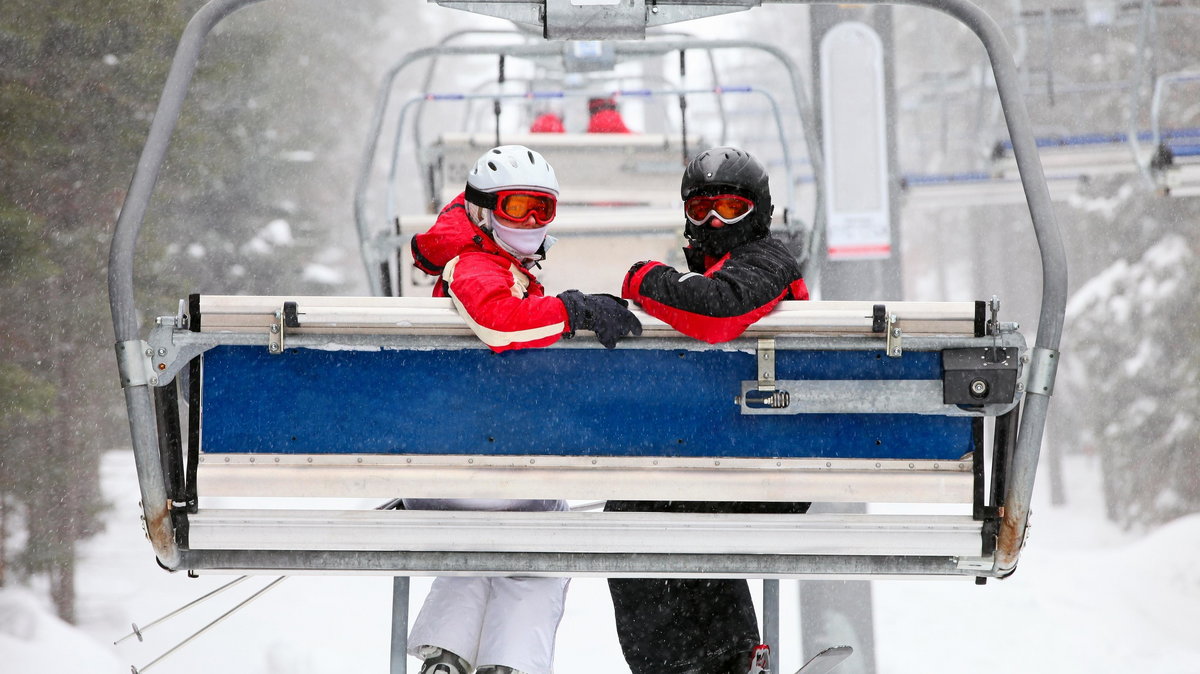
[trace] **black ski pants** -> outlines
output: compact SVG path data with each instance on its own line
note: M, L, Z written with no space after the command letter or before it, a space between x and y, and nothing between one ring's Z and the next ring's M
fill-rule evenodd
M747 674L753 648L761 642L755 610L747 581L719 579L610 579L608 583L614 607L617 634L625 659L633 674ZM738 503L659 501L608 501L605 511L732 513L802 513L807 511L809 503Z

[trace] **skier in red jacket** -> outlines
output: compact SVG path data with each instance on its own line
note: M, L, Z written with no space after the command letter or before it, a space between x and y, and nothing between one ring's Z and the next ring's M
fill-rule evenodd
M578 330L593 331L606 348L615 348L616 341L630 334L641 335L641 326L624 301L607 294L587 294L571 289L550 297L531 270L543 260L554 239L546 234L556 213L558 185L553 169L539 153L518 145L496 147L483 155L469 173L465 192L445 206L431 230L413 237L411 249L416 268L438 277L433 296L449 296L476 335L494 351L546 346L563 337L573 337Z
M625 277L621 295L640 304L643 311L666 322L683 334L712 343L732 340L785 299L808 300L808 291L794 256L769 233L772 209L767 170L751 154L729 146L702 151L686 168L681 187L685 213L686 259L689 269L682 272L655 260L635 263ZM763 655L754 607L746 581L714 579L613 579L609 581L619 641L632 674L745 674L765 669L754 659ZM809 503L728 503L669 501L608 501L605 511L635 511L729 513L804 513Z
M554 240L546 232L556 213L558 183L552 168L541 155L524 146L495 147L480 158L468 175L465 191L444 208L431 230L413 237L412 252L416 267L439 276L433 295L449 297L475 334L495 352L548 345L579 330L592 330L605 348L614 348L618 338L641 333L640 323L619 298L570 290L548 297L532 271ZM435 580L409 635L409 653L423 661L422 674L552 674L555 634L565 606L567 578L440 577ZM567 509L565 500L511 499L404 499L405 509L541 511Z
M613 133L628 134L633 133L625 124L614 98L597 97L589 99L588 105L589 111L589 121L587 133Z
M565 133L565 127L561 117L557 114L551 111L547 111L537 116L530 126L530 133Z

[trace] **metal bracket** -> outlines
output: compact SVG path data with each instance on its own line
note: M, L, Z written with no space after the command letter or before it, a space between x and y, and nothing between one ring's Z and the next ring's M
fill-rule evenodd
M269 332L269 351L273 354L282 354L286 346L285 333L287 329L300 327L297 303L293 301L285 301L282 305L281 309L274 312Z
M154 373L151 357L154 351L146 341L140 340L130 340L116 343L115 348L122 387L143 386L149 384L157 384L157 377Z
M623 0L602 4L576 4L570 0L545 0L544 35L548 40L578 39L581 35L599 39L644 39L646 35L647 9L645 0Z
M888 313L887 318L886 351L888 356L895 358L901 357L903 353L902 341L903 337L902 331L898 325L898 319L896 313Z
M790 393L785 390L777 390L776 383L776 357L775 340L771 338L760 338L757 343L756 358L758 375L756 388L745 390L736 398L737 404L753 409L784 409L790 404Z
M659 0L611 0L587 2L568 0L431 0L441 6L500 18L543 29L544 38L558 40L644 39L646 28L747 10L761 5L762 0L706 0L702 3L659 2Z
M158 326L168 326L177 329L187 329L189 320L186 310L187 302L181 299L178 303L177 312L175 316L160 316L156 317L155 324Z
M1031 357L1026 386L1027 393L1049 396L1053 393L1059 356L1059 351L1035 346L1031 351Z
M269 329L268 349L271 354L279 354L283 352L285 341L285 323L282 310L277 310L274 314Z
M775 368L775 340L771 338L763 338L758 340L757 359L759 390L766 391L772 391L776 389L774 383L776 379Z
M943 381L943 402L947 404L975 406L991 404L1006 404L1015 401L1019 391L1018 382L1020 366L1019 348L1011 347L998 347L993 346L942 350Z

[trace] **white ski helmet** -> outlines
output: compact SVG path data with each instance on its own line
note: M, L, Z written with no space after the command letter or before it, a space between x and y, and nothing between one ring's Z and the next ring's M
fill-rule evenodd
M467 185L481 192L493 192L506 189L528 189L548 192L558 197L559 185L553 169L541 154L522 145L504 145L489 150L477 160L467 177Z

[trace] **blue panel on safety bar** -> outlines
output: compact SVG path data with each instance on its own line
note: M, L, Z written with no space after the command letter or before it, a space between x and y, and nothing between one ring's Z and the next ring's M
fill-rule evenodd
M974 449L971 418L930 415L858 414L741 415L735 401L742 381L758 378L753 353L717 350L537 349L496 354L484 349L337 351L289 349L282 355L270 355L265 347L219 346L204 354L202 450L211 453L360 454L455 454L873 458L956 460ZM902 358L886 358L878 351L776 351L778 379L941 379L940 353L907 351Z

